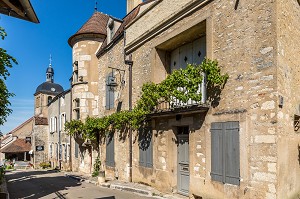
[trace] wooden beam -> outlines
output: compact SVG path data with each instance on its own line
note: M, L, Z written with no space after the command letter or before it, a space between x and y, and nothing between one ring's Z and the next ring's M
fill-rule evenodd
M21 11L23 10L21 10L14 5L8 0L1 0L6 4L14 11L19 15L22 17L25 17L25 14Z

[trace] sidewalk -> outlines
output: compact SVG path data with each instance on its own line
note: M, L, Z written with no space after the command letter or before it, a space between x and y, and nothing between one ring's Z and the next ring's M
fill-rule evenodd
M137 183L127 182L115 180L106 182L104 183L98 184L98 179L97 177L93 177L77 172L65 172L66 176L77 180L83 182L83 181L89 183L95 184L95 185L107 188L114 189L136 193L142 195L154 197L160 199L186 199L189 197L180 196L182 195L172 194L165 194L160 192L152 187L145 185Z

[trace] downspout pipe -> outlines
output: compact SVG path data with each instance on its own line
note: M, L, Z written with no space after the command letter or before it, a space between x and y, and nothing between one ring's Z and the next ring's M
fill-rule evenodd
M129 90L129 110L131 113L132 109L132 69L133 63L132 58L132 54L129 55L127 60L125 52L126 40L126 31L124 31L124 60L126 65L128 65L129 75L129 84L128 82ZM132 147L132 128L130 125L129 130L129 182L132 182Z
M72 111L73 113L72 106L73 103L72 98L72 87L73 73L69 80L70 84L70 115L69 113L70 117L69 119L71 122L72 118ZM72 161L72 142L71 135L69 135L69 145L70 143L69 147L70 145L69 158L69 166L71 169L72 170L73 170Z
M129 110L131 113L132 109L132 67L133 65L132 58L133 57L129 56L129 60L125 60L125 62L129 67ZM129 130L129 182L132 182L132 128L130 125Z
M59 162L59 168L61 171L61 155L62 151L61 144L61 119L60 104L60 95L58 98L58 120L57 124L59 128L57 128L58 130L58 136L59 142L58 140L59 144L58 142L59 146L59 158L58 156Z

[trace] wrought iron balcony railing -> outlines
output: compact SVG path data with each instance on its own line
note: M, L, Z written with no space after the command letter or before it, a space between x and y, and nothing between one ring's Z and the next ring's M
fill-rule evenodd
M172 96L170 100L161 99L158 104L154 109L154 112L168 111L176 109L181 109L193 107L203 105L201 104L205 104L206 100L206 88L204 83L203 83L199 85L199 90L198 88L197 94L201 94L201 100L199 101L192 100L191 98L189 99L185 102ZM179 87L178 90L184 93L188 93L188 90L185 89L187 88Z

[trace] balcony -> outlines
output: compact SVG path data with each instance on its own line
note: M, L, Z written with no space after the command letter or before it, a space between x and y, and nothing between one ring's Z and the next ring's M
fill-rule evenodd
M196 94L201 95L201 100L197 101L190 98L187 100L182 100L175 98L177 97L172 97L168 100L163 99L163 98L159 100L158 104L155 106L153 112L148 116L152 117L156 117L169 116L175 114L188 114L206 112L209 108L209 107L206 103L206 89L204 81L202 84L200 84ZM187 89L183 87L179 87L177 90L186 94L190 92Z

